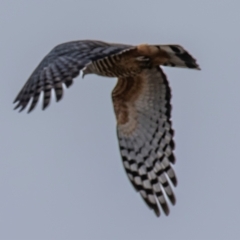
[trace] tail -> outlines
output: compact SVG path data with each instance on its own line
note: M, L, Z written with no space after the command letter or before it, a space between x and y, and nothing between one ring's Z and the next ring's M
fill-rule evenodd
M166 53L167 55L168 56L166 61L162 64L163 66L178 67L189 68L201 70L195 59L182 47L178 45L159 45L157 46L156 46L159 50Z

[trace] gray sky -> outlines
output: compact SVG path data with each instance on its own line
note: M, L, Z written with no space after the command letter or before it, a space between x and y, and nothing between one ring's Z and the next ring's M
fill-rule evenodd
M0 239L139 239L240 239L240 197L239 182L240 154L239 150L240 134L240 61L239 0L189 0L123 1L37 0L1 0L0 5L0 28L1 34L0 53L1 73L0 104L1 113L0 118ZM177 201L168 217L162 216L158 218L150 211L131 185L122 166L115 130L116 124L110 94L117 80L90 75L83 79L78 77L71 88L65 92L63 101L57 103L53 102L44 113L39 106L30 114L13 111L12 101L36 66L56 44L77 39L91 39L132 44L149 43L175 43L183 46L199 61L202 72L185 69L164 68L172 87L173 125L175 132L176 152L177 162L175 168L179 184L175 190Z

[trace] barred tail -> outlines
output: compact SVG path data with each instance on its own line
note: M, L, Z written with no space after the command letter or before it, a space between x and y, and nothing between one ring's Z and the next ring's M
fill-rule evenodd
M178 45L159 45L155 47L164 52L168 55L168 59L162 64L164 66L179 67L196 69L200 70L200 68L195 59L182 47Z

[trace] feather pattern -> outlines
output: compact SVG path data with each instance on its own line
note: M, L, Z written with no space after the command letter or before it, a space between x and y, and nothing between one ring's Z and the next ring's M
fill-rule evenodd
M28 113L34 109L41 95L43 96L42 109L47 108L50 104L52 93L55 93L56 101L62 100L63 94L63 86L69 88L73 83L73 79L77 77L82 70L82 76L89 74L95 74L108 77L117 77L118 81L112 93L113 104L117 122L117 133L122 161L128 177L135 188L149 207L159 216L161 212L169 215L169 203L174 205L176 200L173 189L177 184L177 179L173 167L175 162L173 132L171 118L171 91L167 79L160 66L181 67L195 69L200 69L196 61L185 49L178 45L153 45L143 44L135 46L120 44L115 44L89 40L66 42L57 46L44 58L33 72L15 99L15 109L24 110L29 104Z
M82 69L90 63L106 57L110 55L115 55L132 47L128 45L110 44L104 42L84 40L86 41L77 41L61 44L55 47L41 62L34 71L14 101L14 103L18 102L15 108L16 109L24 110L33 97L30 107L28 111L32 111L35 107L42 91L44 92L43 103L43 110L50 104L51 90L54 89L56 96L56 100L58 101L62 98L63 92L62 84L69 88L72 85L73 79L77 77Z
M141 195L149 207L154 210L157 216L161 215L159 205L167 216L169 213L168 201L175 205L175 197L171 187L177 185L177 180L172 166L175 162L175 158L173 152L174 148L173 135L173 131L171 125L171 107L170 103L171 93L166 77L158 66L154 68L143 70L141 74L135 77L130 77L122 79L120 78L112 94L114 108L117 120L117 133L119 140L120 151L125 169L130 180L135 188Z

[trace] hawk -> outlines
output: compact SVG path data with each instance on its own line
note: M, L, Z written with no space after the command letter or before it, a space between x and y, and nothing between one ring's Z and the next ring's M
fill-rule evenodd
M57 102L63 97L63 86L70 87L81 71L82 77L91 73L103 76L119 78L112 92L112 100L117 123L117 134L122 161L128 177L134 187L140 194L148 206L159 216L161 211L169 215L169 202L174 206L176 199L172 189L177 185L177 179L173 167L175 163L173 133L171 118L171 91L167 79L160 66L181 67L195 69L200 69L195 59L182 47L178 45L153 45L143 44L135 46L129 45L108 43L100 41L84 40L68 42L58 45L44 58L33 72L15 99L15 109L24 110L29 104L28 113L34 109L42 91L43 99L42 109L46 108L50 102L51 96L54 92Z

